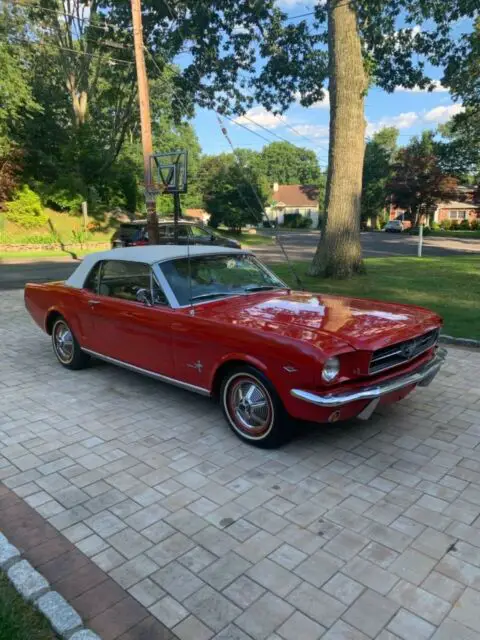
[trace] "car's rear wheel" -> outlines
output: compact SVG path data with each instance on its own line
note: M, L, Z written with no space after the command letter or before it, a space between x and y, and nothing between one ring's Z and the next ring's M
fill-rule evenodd
M88 365L90 360L90 356L81 350L80 346L66 320L62 317L58 317L53 326L52 331L52 341L53 349L58 361L65 367L74 370L82 369Z
M291 437L291 419L285 410L277 393L268 379L255 368L246 365L229 371L222 383L220 397L223 411L230 426L237 436L246 442L262 448L273 448L281 445Z

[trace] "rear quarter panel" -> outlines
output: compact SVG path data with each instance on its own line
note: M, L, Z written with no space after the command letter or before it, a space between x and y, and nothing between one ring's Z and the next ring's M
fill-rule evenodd
M75 313L78 293L76 289L65 286L63 282L53 282L44 284L29 283L25 286L24 295L24 299L26 308L36 323L43 331L47 332L47 319L51 313L56 312L64 316L75 333L80 334L77 314Z

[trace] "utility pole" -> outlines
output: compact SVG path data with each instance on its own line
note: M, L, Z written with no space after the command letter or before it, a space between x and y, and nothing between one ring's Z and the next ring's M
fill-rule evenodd
M131 0L131 4L137 77L140 114L142 143L144 166L144 172L145 192L147 212L147 225L150 244L158 244L159 240L158 233L158 220L156 212L156 207L155 196L149 189L151 182L150 157L153 152L150 109L149 92L144 53L141 5L141 0Z

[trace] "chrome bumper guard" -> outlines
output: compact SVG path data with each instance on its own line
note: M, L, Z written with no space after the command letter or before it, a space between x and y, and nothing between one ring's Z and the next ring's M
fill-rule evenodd
M319 406L329 408L342 406L360 400L373 400L379 398L384 395L397 391L414 384L422 386L427 386L434 378L445 361L447 354L447 350L443 348L439 348L432 360L410 373L402 375L379 384L365 387L356 391L332 393L324 395L320 395L312 392L296 389L291 389L290 394L294 397Z

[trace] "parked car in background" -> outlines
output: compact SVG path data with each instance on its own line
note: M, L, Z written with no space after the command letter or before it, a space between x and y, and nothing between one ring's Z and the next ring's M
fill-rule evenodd
M261 447L276 447L295 433L295 418L325 424L356 417L367 420L379 404L386 405L405 398L417 385L428 385L442 366L447 352L437 346L442 319L434 312L415 306L293 291L247 251L217 247L169 245L126 248L88 255L66 282L25 285L25 305L35 321L52 339L54 354L62 366L75 370L87 366L91 356L219 400L229 426L242 440Z
M404 229L404 225L402 221L400 220L391 220L389 221L388 221L384 228L385 232L401 233Z
M179 245L188 244L196 244L210 246L220 246L232 248L241 248L240 243L233 239L227 238L217 233L210 228L196 221L182 219L178 221L178 227L177 238L175 238L174 225L174 219L159 219L158 230L159 228L159 244L175 244ZM122 223L112 238L112 248L117 248L133 246L140 246L149 244L147 224L147 220L138 220L134 221Z

